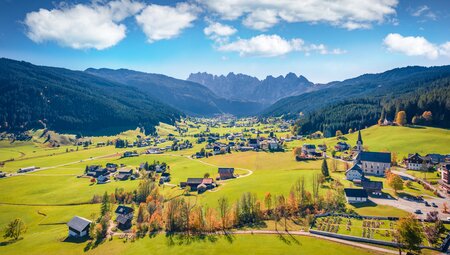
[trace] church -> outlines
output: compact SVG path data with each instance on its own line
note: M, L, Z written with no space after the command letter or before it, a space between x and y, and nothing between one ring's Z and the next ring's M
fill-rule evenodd
M359 166L363 171L365 175L385 176L386 170L390 170L391 166L391 152L372 152L364 151L363 146L363 142L361 132L360 130L358 134L358 139L356 145L356 155L353 159L355 164L359 165Z

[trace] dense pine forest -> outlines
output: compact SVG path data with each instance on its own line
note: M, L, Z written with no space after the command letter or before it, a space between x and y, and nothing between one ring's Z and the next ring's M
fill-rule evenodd
M340 130L344 133L376 124L381 123L385 120L392 122L395 121L396 115L399 111L405 111L406 115L406 124L433 126L437 127L450 128L450 77L431 82L416 90L402 94L400 92L396 93L392 93L384 97L375 96L358 99L348 100L328 106L303 116L300 116L295 125L295 132L301 134L306 134L318 131L323 132L325 136L331 136L335 135L336 131Z
M85 135L101 134L102 135L112 134L142 126L146 132L152 132L159 122L173 123L182 114L176 110L147 95L140 93L135 89L94 76L86 73L59 68L36 66L29 63L5 59L0 59L0 89L2 93L0 100L0 130L12 132L45 127L59 132L78 133Z

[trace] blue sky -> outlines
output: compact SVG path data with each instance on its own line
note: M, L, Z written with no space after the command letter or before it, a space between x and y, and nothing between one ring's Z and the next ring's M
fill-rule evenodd
M262 78L268 75L278 76L292 72L303 75L314 82L325 82L350 78L364 73L379 72L398 67L410 65L434 66L450 64L450 0L415 1L377 0L338 0L334 1L312 0L308 1L282 0L277 1L257 0L134 1L130 0L60 2L52 0L1 0L0 5L0 56L39 64L83 70L89 67L127 68L155 73L160 73L184 79L192 72L204 71L215 74L244 73Z

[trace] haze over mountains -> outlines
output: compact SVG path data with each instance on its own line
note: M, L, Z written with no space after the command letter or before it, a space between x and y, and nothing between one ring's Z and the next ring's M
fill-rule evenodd
M86 135L91 134L113 134L140 126L151 132L159 122L172 123L183 115L210 116L227 113L239 116L258 116L262 117L277 116L300 120L303 132L325 131L331 134L337 129L358 128L362 126L375 124L382 114L392 120L397 110L406 110L408 121L425 111L433 111L433 121L428 124L450 128L450 66L430 67L412 67L398 68L377 74L367 74L340 82L317 85L300 76L290 73L285 76L274 77L270 76L262 80L247 75L230 73L226 76L216 76L205 73L190 74L188 81L173 78L164 75L147 73L124 69L96 69L90 68L84 71L74 71L62 68L38 66L29 63L2 58L0 62L0 88L2 92L0 99L0 131L17 131L45 127L60 132L81 132Z
M199 83L207 87L219 96L230 99L231 98L261 103L265 105L269 105L285 97L298 95L319 89L320 87L311 82L303 76L298 76L293 73L289 73L285 76L277 76L279 77L268 76L263 80L259 80L258 78L239 73L239 74L230 73L226 76L222 75L219 76L206 73L205 72L201 73L191 73L187 80Z

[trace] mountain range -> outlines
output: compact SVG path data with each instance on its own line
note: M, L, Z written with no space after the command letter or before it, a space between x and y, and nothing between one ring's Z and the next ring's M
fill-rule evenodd
M212 116L225 113L241 116L255 115L261 117L280 116L297 120L298 133L306 133L320 130L330 135L338 129L359 128L366 125L374 125L381 115L392 120L398 110L406 110L408 122L421 115L423 111L432 111L434 117L427 124L450 128L450 66L430 67L412 67L398 68L376 74L365 74L351 79L323 84L314 84L303 77L292 73L277 77L268 76L263 80L243 74L230 73L226 76L217 76L205 73L191 74L187 81L173 78L164 75L147 73L124 69L89 68L84 71L75 71L62 68L39 66L25 62L1 58L0 63L0 88L2 92L0 99L0 131L18 131L44 127L60 132L89 134L114 134L125 130L140 127L151 133L159 122L172 123L184 115L203 116Z
M207 87L212 91L223 98L232 99L238 99L248 101L261 103L267 106L285 97L298 95L323 88L320 86L316 85L303 76L298 76L293 73L289 73L285 76L277 76L279 77L267 76L264 80L259 80L258 78L239 73L239 74L230 73L226 76L222 75L218 76L202 72L190 74L187 80L201 84Z

